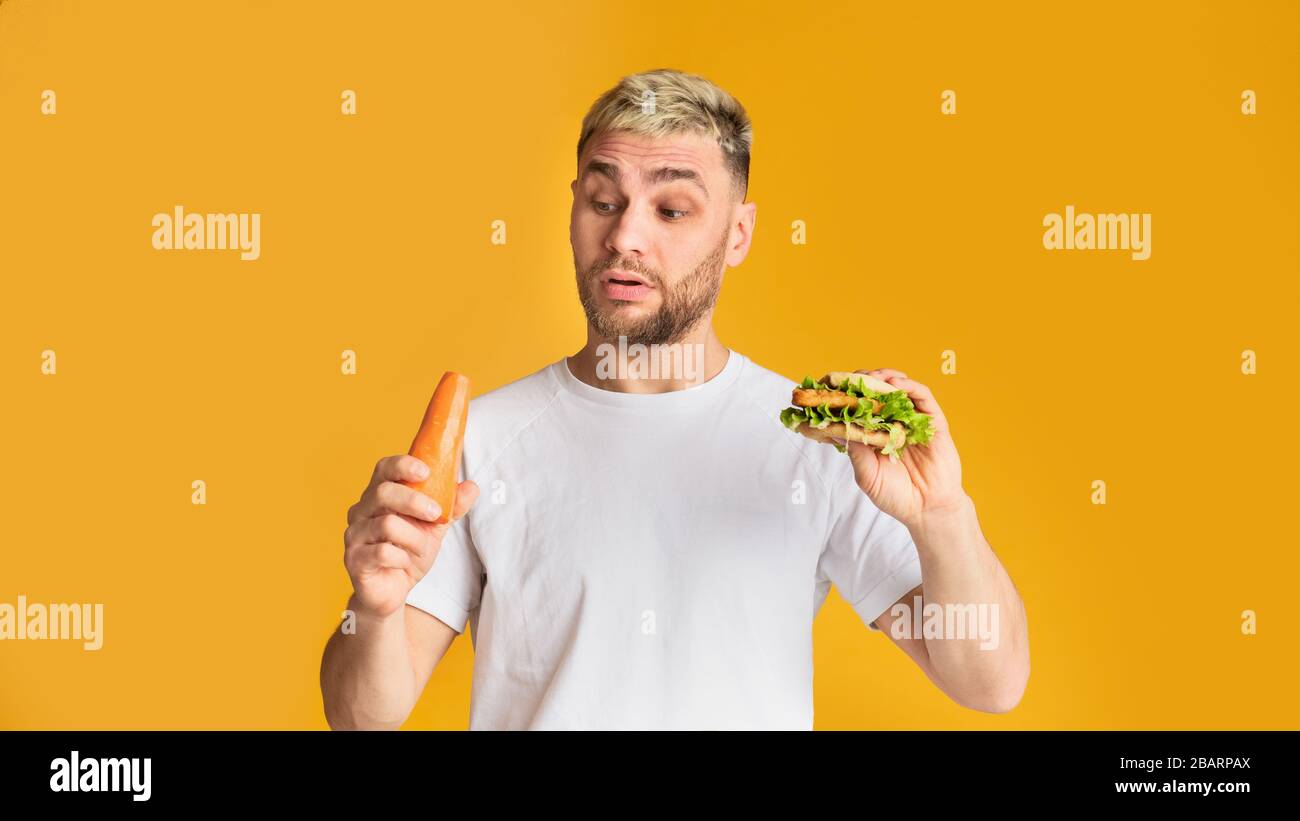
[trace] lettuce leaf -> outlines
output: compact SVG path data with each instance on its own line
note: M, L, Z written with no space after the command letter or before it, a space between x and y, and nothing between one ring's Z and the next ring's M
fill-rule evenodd
M861 398L875 399L883 403L879 413L872 413L870 402L859 402L856 408L831 408L827 403L811 408L792 406L780 411L780 420L785 427L795 431L803 422L822 430L834 421L857 425L868 430L891 430L890 442L881 450L886 455L894 456L907 445L928 443L933 438L932 417L918 411L905 391L901 389L887 393L869 389L859 380L850 380L844 384L842 392ZM806 375L799 387L814 390L837 390ZM893 433L892 422L902 422L903 432ZM832 443L840 453L847 453L847 447Z

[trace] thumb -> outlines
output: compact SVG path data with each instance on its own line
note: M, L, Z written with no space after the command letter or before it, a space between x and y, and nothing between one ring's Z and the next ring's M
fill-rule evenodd
M874 480L879 467L877 451L870 446L856 441L848 441L846 445L848 456L856 474L860 480L870 483Z
M431 533L435 539L441 540L444 534L472 508L480 494L480 487L471 480L464 480L458 484L451 515L447 521L439 523L423 522L417 522L421 527Z
M455 522L465 515L476 502L480 494L480 487L472 480L464 480L458 486L451 522Z

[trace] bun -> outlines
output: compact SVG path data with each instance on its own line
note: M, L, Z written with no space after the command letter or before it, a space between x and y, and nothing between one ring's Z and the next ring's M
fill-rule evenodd
M837 371L826 374L820 381L838 389L848 380L861 380L868 389L886 393L897 391L901 389L871 375L852 372Z
M851 424L847 426L841 422L831 422L824 428L816 428L805 422L798 425L797 432L817 442L833 444L832 439L839 439L847 441L854 441L881 448L888 444L890 435L889 431L881 430L868 430L860 426ZM902 428L902 422L892 422L893 427Z

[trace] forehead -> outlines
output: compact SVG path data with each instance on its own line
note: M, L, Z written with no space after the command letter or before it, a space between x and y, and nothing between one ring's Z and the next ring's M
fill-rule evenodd
M579 166L579 179L598 175L618 182L630 175L640 176L647 184L658 184L680 179L696 182L705 190L714 185L724 171L722 152L716 141L697 133L682 133L655 139L621 131L595 136L585 147Z

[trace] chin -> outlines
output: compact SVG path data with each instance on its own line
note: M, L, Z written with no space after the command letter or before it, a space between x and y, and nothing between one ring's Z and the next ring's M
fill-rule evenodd
M617 313L621 314L634 313L640 315L649 315L658 310L659 304L655 299L637 301L615 300L602 296L601 300L611 313Z
M616 311L603 313L601 326L612 332L612 337L625 336L630 338L638 337L644 332L648 319L637 313L633 313L634 307L622 312Z

